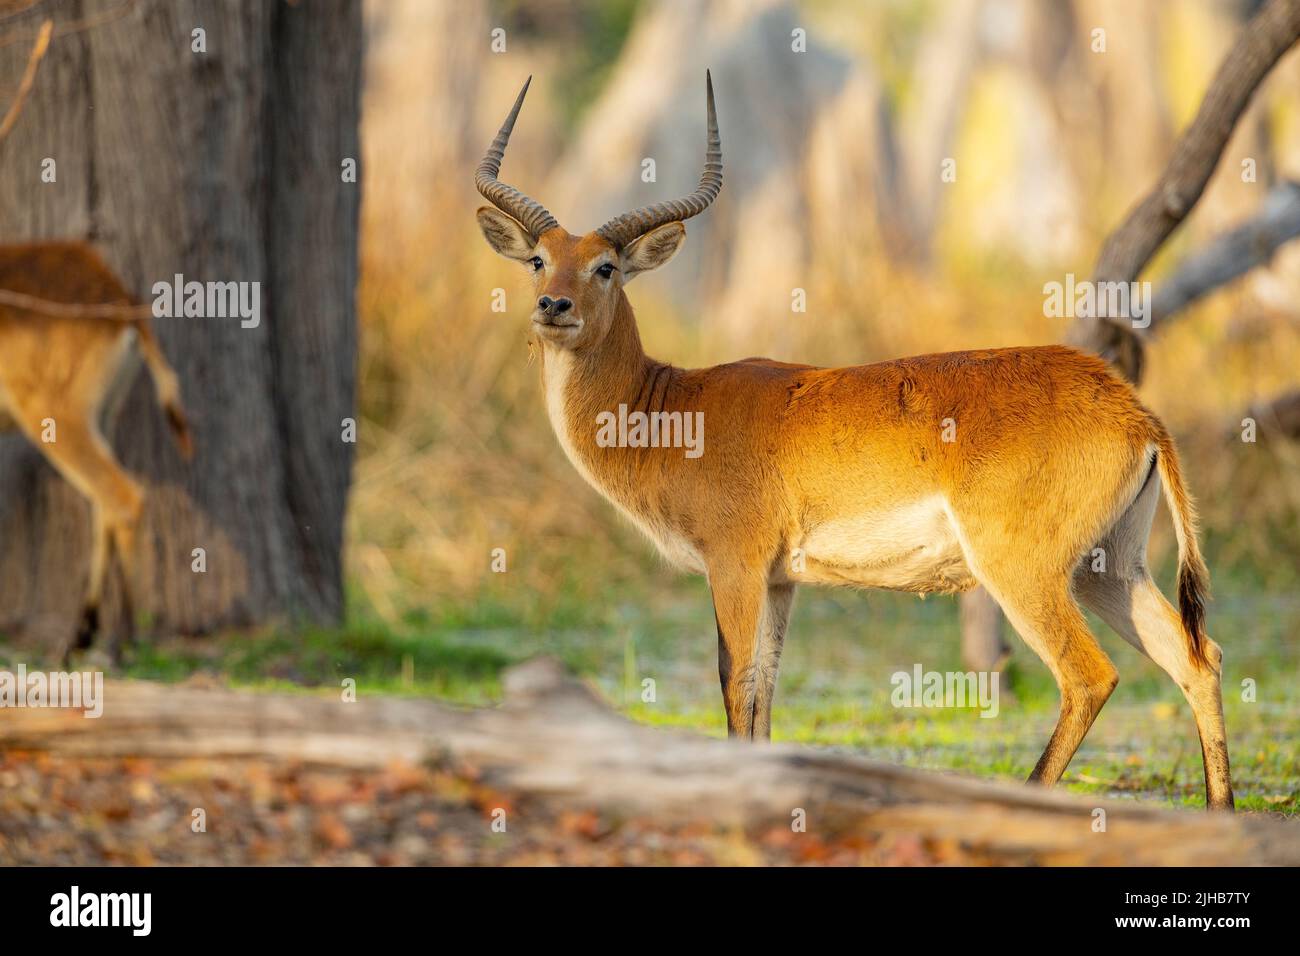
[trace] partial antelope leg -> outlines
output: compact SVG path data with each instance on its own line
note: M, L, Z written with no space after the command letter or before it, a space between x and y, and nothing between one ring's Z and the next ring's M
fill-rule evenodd
M1222 650L1206 637L1205 649L1210 668L1196 666L1178 611L1169 603L1149 575L1146 554L1148 536L1161 490L1160 478L1154 469L1140 494L1100 543L1107 562L1101 571L1084 562L1074 573L1074 589L1080 600L1129 643L1162 668L1180 688L1193 710L1202 748L1208 808L1230 810L1234 806L1221 693Z
M760 623L756 653L757 668L752 736L756 739L771 739L771 710L783 646L792 607L795 588L794 583L780 583L768 586Z
M758 670L756 663L759 625L767 595L767 585L761 573L756 574L741 568L710 569L709 578L713 596L719 643L719 674L730 737L752 738L754 734L754 719Z
M125 599L131 607L130 589L134 582L133 555L134 530L143 502L143 492L140 486L120 465L94 422L94 416L83 412L38 410L35 416L29 413L15 417L58 472L91 501L93 516L92 551L87 590L79 625L68 646L68 650L90 646L99 632L104 580L115 550L123 567ZM40 442L38 421L47 416L55 419L56 436L53 442Z
M1058 684L1061 700L1057 726L1028 780L1050 786L1058 781L1100 711L1118 683L1118 671L1089 630L1078 606L1071 595L1066 580L1044 580L1026 576L1018 583L1006 578L981 580L1000 604L1015 629L1048 667Z

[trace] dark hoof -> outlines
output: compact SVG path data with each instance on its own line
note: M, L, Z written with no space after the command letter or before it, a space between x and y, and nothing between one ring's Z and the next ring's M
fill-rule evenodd
M99 607L91 605L85 608L72 645L74 650L85 650L91 647L99 630Z

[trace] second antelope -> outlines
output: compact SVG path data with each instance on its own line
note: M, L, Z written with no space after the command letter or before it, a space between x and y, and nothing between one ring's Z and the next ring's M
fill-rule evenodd
M704 369L681 369L646 356L624 287L630 279L671 261L686 237L682 221L706 210L722 188L721 148L710 77L707 83L707 148L701 184L687 197L626 212L585 236L569 234L543 206L496 178L527 89L526 83L476 173L476 187L492 204L477 211L480 228L493 249L529 269L536 292L531 329L540 346L544 402L561 447L581 475L644 532L673 565L708 576L717 622L721 687L730 736L766 739L778 668L796 584L811 583L950 593L983 584L1057 680L1061 701L1057 725L1029 780L1050 786L1059 779L1119 679L1115 667L1086 626L1080 601L1169 674L1186 695L1200 734L1209 807L1233 807L1220 686L1222 651L1203 629L1208 575L1197 544L1195 515L1169 432L1098 357L1064 347L1013 348L928 355L863 366L828 369L756 358ZM664 447L611 447L598 440L598 419L625 407L651 413L702 414L708 437L698 458ZM1149 575L1145 545L1161 494L1173 515L1179 551L1177 611ZM1093 572L1082 559L1098 546L1109 556L1103 573Z
M92 505L92 548L88 582L78 630L68 649L90 646L100 629L100 610L106 576L115 554L123 571L126 629L129 637L134 594L139 598L135 562L135 533L146 495L141 485L119 464L102 433L103 423L113 421L143 359L153 379L159 401L184 457L191 457L192 441L180 398L179 383L152 332L147 309L134 304L125 287L93 250L79 242L51 242L0 246L0 430L19 430Z

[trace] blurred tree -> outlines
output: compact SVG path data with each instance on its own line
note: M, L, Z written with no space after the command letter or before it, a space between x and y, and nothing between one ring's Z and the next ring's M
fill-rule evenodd
M1131 209L1124 221L1106 237L1094 275L1094 282L1135 282L1153 256L1197 204L1236 125L1254 93L1277 61L1300 39L1300 0L1270 0L1266 3L1248 5L1253 14L1222 63L1193 121L1174 146L1173 153L1153 189ZM1295 235L1295 214L1290 191L1283 189L1261 218L1190 262L1194 274L1183 270L1161 289L1161 319L1190 303L1195 297L1266 260L1277 245ZM965 664L975 670L997 667L1006 656L1001 612L982 587L962 596L962 647ZM1100 354L1136 385L1143 371L1143 338L1126 324L1079 315L1067 338L1071 343ZM1296 418L1297 395L1289 393L1255 414L1280 431Z
M503 24L508 33L520 35L532 43L545 42L562 50L563 54L554 65L551 82L565 93L554 102L563 131L572 131L581 115L599 95L615 66L640 5L640 0L493 0L491 6L495 23Z
M1222 63L1191 124L1179 138L1158 183L1129 211L1123 222L1108 235L1102 247L1093 276L1095 282L1135 282L1160 247L1182 223L1200 199L1232 133L1255 92L1278 60L1300 39L1300 0L1268 0L1245 26ZM1137 333L1126 324L1078 315L1067 340L1102 355L1130 380L1140 382L1143 369L1143 348Z
M321 6L278 2L97 4L58 0L7 18L3 27L21 41L0 45L0 88L14 89L40 17L55 19L55 38L20 122L3 148L0 198L4 241L81 238L95 244L131 290L148 302L153 284L182 273L186 280L260 283L260 323L245 329L238 317L160 319L154 325L177 372L196 436L197 455L189 468L180 462L141 375L108 435L124 464L153 487L141 528L142 609L156 631L193 633L287 617L334 620L342 610L341 545L353 446L343 440L343 421L354 414L356 331L354 304L359 184L342 176L345 160L358 158L358 106L362 41L360 0ZM85 502L21 438L5 437L0 448L0 626L53 642L71 633L84 586L89 527ZM110 622L121 601L113 586L105 610Z
M366 4L366 48L363 105L366 127L364 155L371 168L382 169L388 187L370 191L363 212L363 231L376 227L386 240L374 246L375 258L392 258L392 249L428 248L432 234L454 236L456 231L430 228L442 212L440 204L450 192L448 181L463 183L467 194L475 194L467 172L473 169L494 132L477 107L494 58L487 41L497 21L490 21L484 0L461 0L451 3L422 0L389 0L381 4ZM526 73L526 67L508 61L502 98L511 96Z

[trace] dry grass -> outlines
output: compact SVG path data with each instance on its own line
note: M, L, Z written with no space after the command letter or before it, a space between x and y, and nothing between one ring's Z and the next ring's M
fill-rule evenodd
M525 275L490 252L477 232L469 165L450 164L436 175L435 201L415 236L395 224L411 199L394 180L377 177L365 184L362 281L361 451L351 506L348 556L352 578L367 604L390 623L420 609L449 625L523 623L537 628L609 614L612 597L642 605L671 581L636 534L580 478L558 450L543 409L537 365L528 358ZM1234 441L1232 427L1248 404L1294 386L1300 359L1300 315L1294 307L1300 247L1284 251L1268 275L1219 294L1176 322L1153 342L1142 396L1180 438L1192 487L1203 505L1210 561L1217 578L1230 569L1271 587L1294 586L1300 561L1300 449ZM805 282L811 311L759 314L740 340L650 297L651 284L630 289L648 352L681 365L713 364L755 354L820 364L851 364L931 351L1059 341L1066 323L1043 316L1042 282L1074 271L1083 277L1102 236L1089 236L1077 260L1049 269L990 256L974 238L950 231L940 236L938 262L927 272L909 270L842 244L813 249ZM511 176L525 183L541 183L546 150L511 155ZM954 194L951 222L969 221L979 191ZM547 102L530 103L530 130L552 128ZM1169 529L1163 515L1157 523L1156 560L1169 558ZM508 574L490 572L494 548L505 549ZM492 312L492 289L505 288L508 309ZM1176 246L1155 263L1155 272L1167 267ZM386 148L371 138L367 153Z
M470 218L405 249L407 263L368 240L360 298L363 321L362 449L352 503L350 557L353 575L376 612L390 620L419 607L489 620L495 607L539 626L564 611L599 603L606 595L660 587L648 549L574 472L555 443L542 406L537 367L530 360L521 300L526 281L484 247ZM1155 342L1144 398L1182 435L1194 487L1202 501L1215 562L1252 567L1271 580L1295 575L1300 497L1295 448L1244 444L1223 437L1248 400L1283 388L1295 366L1300 334L1281 317L1263 315L1229 292ZM1013 282L982 282L976 274L929 279L866 262L859 273L818 275L810 294L835 305L800 317L796 335L767 323L755 329L755 342L738 352L654 302L638 303L648 350L683 365L724 361L784 341L794 357L821 363L877 360L888 356L954 348L1052 341L1056 323L1043 318L1039 291ZM507 291L507 313L489 311L490 291L500 283ZM490 573L494 548L505 549L508 574Z

